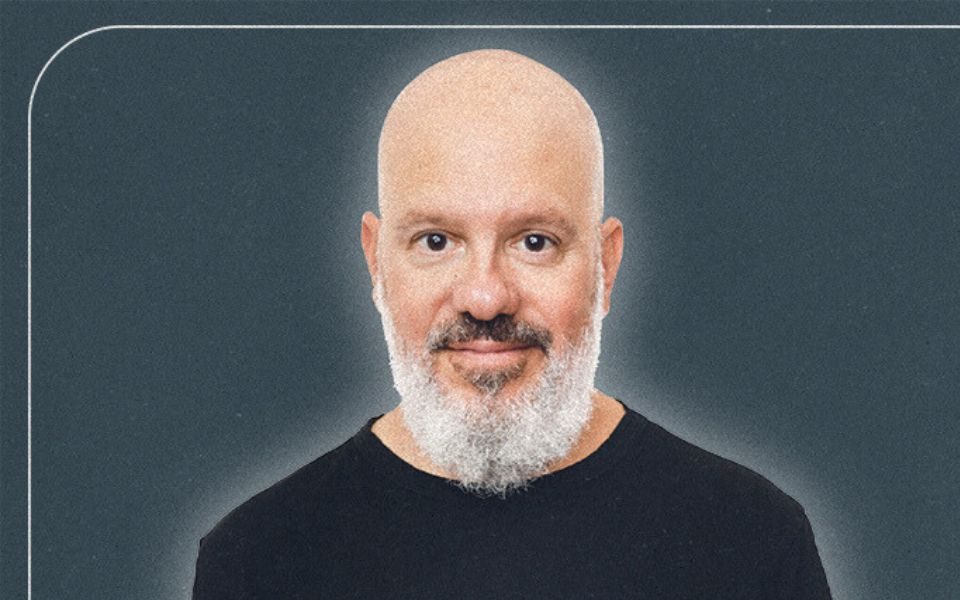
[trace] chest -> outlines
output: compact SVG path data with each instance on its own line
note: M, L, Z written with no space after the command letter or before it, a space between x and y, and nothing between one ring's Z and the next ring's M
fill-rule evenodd
M278 564L290 565L281 585L291 585L291 598L673 598L752 598L750 588L759 570L762 552L754 534L732 524L719 524L714 516L669 506L641 505L613 496L602 503L472 507L468 509L422 505L414 501L399 502L388 509L366 510L357 506L286 537L276 549Z

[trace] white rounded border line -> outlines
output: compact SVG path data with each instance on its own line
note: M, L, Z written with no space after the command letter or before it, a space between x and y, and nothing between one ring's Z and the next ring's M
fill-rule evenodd
M857 24L839 25L810 24L804 25L778 24L726 24L716 25L694 24L669 25L665 24L594 24L586 25L550 24L505 24L501 25L481 24L349 24L305 25L299 24L279 25L217 25L185 24L181 25L112 25L91 29L72 38L54 52L41 69L34 83L29 97L27 121L27 485L27 600L32 600L32 363L32 132L33 106L39 83L54 60L69 47L81 39L104 31L125 29L130 30L204 29L215 30L235 29L272 30L290 29L297 30L402 30L406 29L467 30L498 29L503 30L707 30L712 29L731 30L960 30L960 24L898 24L876 25Z

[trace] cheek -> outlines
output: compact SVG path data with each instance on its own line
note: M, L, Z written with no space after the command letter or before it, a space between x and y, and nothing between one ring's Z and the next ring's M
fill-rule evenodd
M399 268L386 268L383 272L384 295L397 329L406 339L424 341L430 330L442 316L448 285L429 275Z
M567 277L547 279L543 278L534 285L525 286L524 295L525 301L521 317L544 325L557 335L569 340L579 339L583 330L591 321L593 314L593 300L595 293L595 275L593 270L579 270Z

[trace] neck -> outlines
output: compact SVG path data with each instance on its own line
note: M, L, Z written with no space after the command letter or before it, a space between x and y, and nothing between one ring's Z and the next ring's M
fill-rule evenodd
M579 437L567 455L551 464L544 474L554 472L570 466L586 458L598 449L609 437L624 415L624 408L621 403L595 389L591 397L593 403L591 414ZM417 444L408 428L402 415L402 407L398 407L379 418L373 425L372 431L388 449L405 462L417 469L439 477L455 479L453 475L438 466L425 455Z

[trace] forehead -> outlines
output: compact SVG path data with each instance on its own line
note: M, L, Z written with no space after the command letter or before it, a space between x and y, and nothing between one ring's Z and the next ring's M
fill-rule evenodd
M380 197L381 211L385 219L409 219L427 215L446 215L485 220L518 219L535 216L543 218L577 221L585 217L598 219L602 192L602 173L591 147L565 128L546 128L506 127L502 125L463 123L458 127L429 128L402 135L402 142L389 145L381 154L380 173Z

